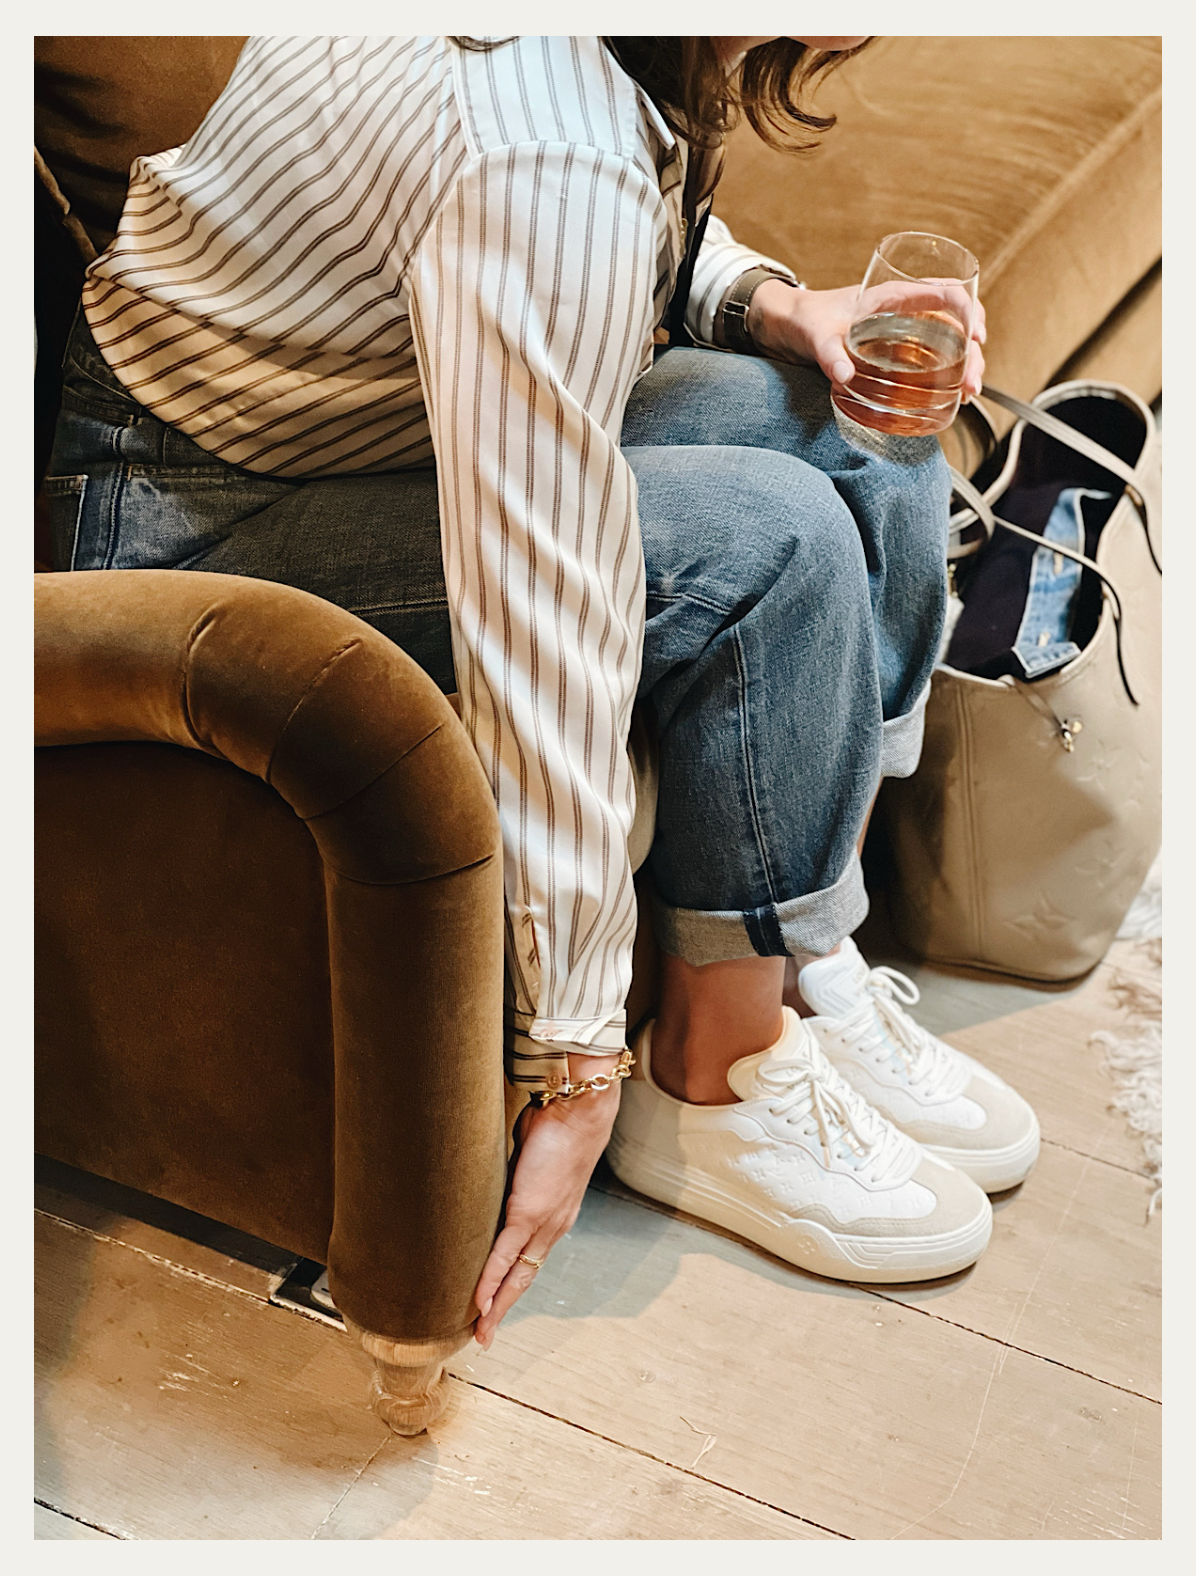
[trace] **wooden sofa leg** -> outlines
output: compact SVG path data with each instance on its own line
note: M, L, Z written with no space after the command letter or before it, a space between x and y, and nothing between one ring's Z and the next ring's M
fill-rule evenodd
M415 1436L442 1415L448 1403L450 1389L443 1370L446 1359L465 1346L472 1335L472 1326L453 1336L423 1341L396 1341L362 1329L346 1319L346 1327L372 1359L374 1368L370 1389L372 1409L399 1435Z

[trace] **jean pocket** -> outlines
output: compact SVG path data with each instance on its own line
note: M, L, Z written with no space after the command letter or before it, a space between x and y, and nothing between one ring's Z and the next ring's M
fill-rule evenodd
M201 567L204 556L235 533L243 523L293 493L296 484L236 471L215 460L204 466L174 470L128 465L124 470L117 511L116 537L108 568Z
M145 414L145 408L122 391L100 382L68 359L64 366L62 408L121 429L135 425Z
M78 547L79 533L88 480L86 474L46 477L42 486L48 502L51 532L52 562L55 570L73 570Z

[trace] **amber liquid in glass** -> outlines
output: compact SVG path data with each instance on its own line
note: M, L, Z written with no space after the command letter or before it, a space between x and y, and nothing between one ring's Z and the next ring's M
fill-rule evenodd
M899 435L927 435L946 429L957 414L967 355L967 340L957 320L943 312L877 313L852 325L846 345L857 374L848 386L835 384L831 392L835 405L848 416L872 430Z

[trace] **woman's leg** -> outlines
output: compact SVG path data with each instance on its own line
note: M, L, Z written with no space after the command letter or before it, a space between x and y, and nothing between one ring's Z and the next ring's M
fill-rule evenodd
M667 967L658 1062L667 1081L673 1060L709 1070L712 1058L759 1049L776 1035L744 1045L743 1033L771 1031L779 1020L784 958L796 952L822 955L859 924L868 909L855 845L879 777L883 724L865 559L851 513L826 477L802 461L774 451L697 446L625 450L637 477L647 576L647 621L640 693L653 708L659 741L660 775L656 836L649 858L661 950L687 967ZM728 991L725 1013L714 1008L716 975ZM730 1041L721 1039L722 1019L741 1026Z
M915 767L921 739L921 713L938 647L946 599L945 554L949 491L948 472L936 440L869 436L870 453L844 439L830 406L828 382L816 368L698 349L666 350L632 392L622 437L628 445L730 445L771 449L801 458L826 474L851 510L864 545L877 642L878 677L886 726L882 743L882 775L908 775Z
M772 451L693 447L625 450L637 477L647 577L647 619L640 693L652 705L660 742L660 809L650 863L663 904L657 920L663 942L690 962L825 951L864 916L867 904L853 849L878 779L883 721L864 555L852 516L826 477L800 460Z
M936 439L875 436L875 451L865 452L844 439L833 414L827 379L815 368L701 349L666 350L632 392L623 424L622 443L633 447L711 445L758 448L789 454L824 473L850 511L864 552L876 642L877 675L885 727L882 744L882 775L910 775L916 765L921 741L922 710L937 652L946 605L946 549L950 486L946 464Z
M659 712L663 781L706 782L715 842L742 782L757 796L754 830L765 845L803 833L768 820L781 805L824 845L830 820L835 851L822 874L854 888L855 911L800 937L792 902L780 906L789 931L784 950L806 958L833 950L866 911L855 852L881 774L912 771L920 745L921 710L942 624L947 503L946 473L934 441L897 441L888 459L846 445L832 417L825 380L814 370L696 351L666 353L635 391L624 426L624 443L671 449L671 456L628 450L640 480L640 510L650 585L645 687L654 688L664 637L666 666L697 682L687 699L695 723L686 734ZM693 944L693 921L669 925L670 867L702 871L714 907L724 911L731 888L693 834L697 806L690 795L662 795L652 873L667 898L657 923L665 956L652 1059L666 1089L700 1103L730 1099L724 1072L734 1061L776 1039L786 967L767 920L779 888L760 879L733 890L772 897L751 937L757 956L714 956ZM738 729L744 757L723 783L691 742L736 733L724 717L727 683L707 685L694 668L676 665L677 630L702 640L708 624L698 606L746 603L753 612L732 640L728 623L698 661L713 673L714 646L738 646ZM780 575L764 596L754 535L785 536L794 521L793 551L829 568L820 600L791 573ZM863 800L842 789L861 764L837 746L835 721L847 718L856 744L878 726L878 758ZM795 678L785 622L806 632L821 627L822 662L806 653ZM833 783L790 761L778 739L804 741L797 756L829 767ZM835 916L834 900L806 884L807 913ZM696 551L725 560L706 584ZM741 494L709 472L722 464L739 475ZM880 704L877 718L864 698L870 674ZM788 476L771 458L782 454L799 463ZM716 459L711 446L734 446L735 458ZM862 632L860 611L870 614L871 643ZM827 658L841 682L828 681ZM753 705L763 683L768 699Z

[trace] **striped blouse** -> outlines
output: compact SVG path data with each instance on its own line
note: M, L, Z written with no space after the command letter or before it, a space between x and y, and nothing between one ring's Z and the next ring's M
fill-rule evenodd
M643 645L644 577L633 476L618 447L628 391L647 368L683 253L684 147L596 37L523 37L471 52L442 37L253 37L208 117L186 146L136 160L116 240L88 272L83 304L98 347L132 396L213 454L249 470L296 479L436 466L459 708L497 799L505 847L508 1070L525 1086L550 1086L566 1073L565 1053L621 1049L636 911L626 844L635 802L626 746ZM694 270L686 326L708 344L720 299L754 265L789 272L737 243L712 216Z

